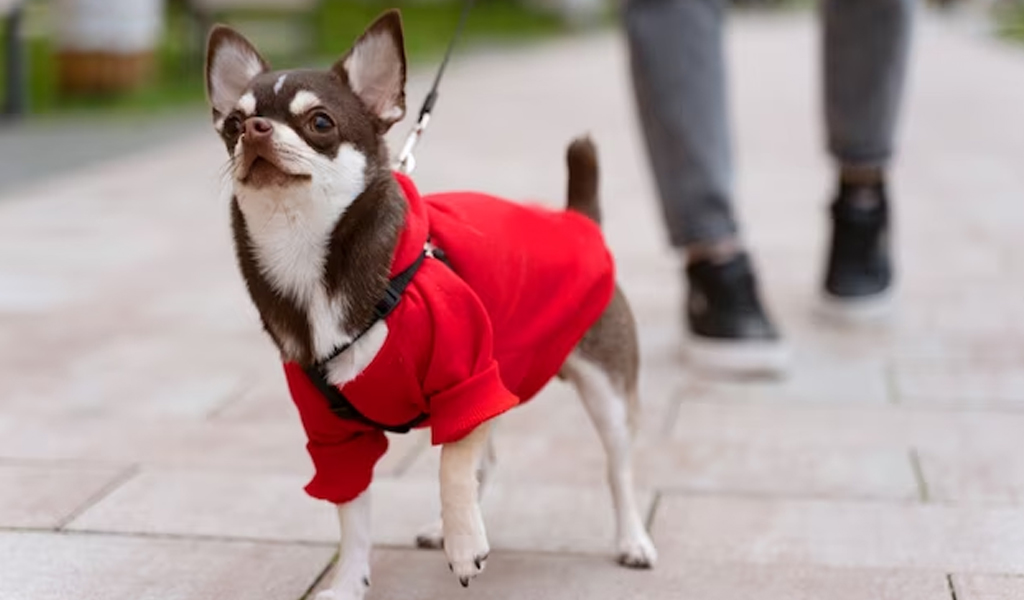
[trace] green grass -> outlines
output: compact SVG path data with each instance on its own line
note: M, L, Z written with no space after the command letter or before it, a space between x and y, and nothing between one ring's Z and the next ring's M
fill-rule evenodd
M479 0L469 17L464 39L513 40L530 39L558 32L562 27L557 19L527 11L515 0ZM397 5L402 10L407 50L411 60L431 58L443 52L455 30L462 7L462 2L409 2ZM329 56L338 56L343 54L368 23L391 5L383 2L356 3L337 1L324 3L319 26L322 50Z
M275 68L329 64L342 55L370 21L386 9L395 6L402 9L408 57L412 64L423 64L438 59L446 47L457 23L462 4L456 1L323 0L315 13L305 22L301 17L260 13L238 13L225 15L227 21L251 37L257 45L266 50L267 58ZM86 97L62 97L57 90L57 64L52 41L41 35L29 36L29 106L32 114L49 114L75 112L156 112L201 104L204 99L200 34L175 2L168 9L167 28L156 53L156 75L150 84L127 94ZM478 0L469 18L463 41L471 44L485 40L501 42L523 41L556 34L564 29L558 18L526 10L517 0ZM46 21L46 5L37 0L30 10L28 29L39 30ZM0 31L0 65L4 64L2 35ZM0 76L0 98L6 94Z
M1024 2L1018 2L1002 8L997 16L998 29L1002 35L1010 39L1020 42L1024 42Z

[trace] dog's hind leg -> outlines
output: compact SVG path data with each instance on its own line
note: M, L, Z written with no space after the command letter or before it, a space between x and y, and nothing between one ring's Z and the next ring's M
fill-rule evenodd
M494 433L497 423L493 421L487 438L485 450L481 458L477 473L479 484L478 499L482 501L493 477L493 473L497 462L494 441ZM443 524L440 517L420 529L415 538L416 547L424 549L441 549L443 545Z
M626 567L649 568L656 562L657 552L647 532L638 507L634 486L632 464L632 440L638 409L637 388L639 360L634 320L624 297L617 288L613 299L603 316L588 332L562 368L562 374L574 384L597 430L607 455L608 476L616 515L618 562Z

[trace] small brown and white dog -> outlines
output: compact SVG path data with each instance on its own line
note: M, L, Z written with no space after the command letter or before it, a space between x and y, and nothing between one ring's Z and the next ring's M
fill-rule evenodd
M387 291L407 199L392 171L383 134L405 114L404 90L406 69L401 20L396 10L375 20L347 54L328 70L271 71L254 46L232 29L220 25L210 32L205 79L215 127L227 147L233 191L232 222L239 264L252 299L284 362L305 368L320 364L328 384L341 388L368 370L389 338L415 339L416 332L394 330L392 321L373 320L374 308ZM650 568L657 555L635 500L631 460L632 426L636 419L639 358L635 326L628 304L609 275L608 304L602 304L555 369L577 388L607 452L609 481L615 507L618 561L627 567ZM463 585L482 571L489 549L478 501L491 467L490 421L441 442L441 519L418 537L420 545L443 546L452 570ZM341 533L339 562L331 585L317 599L351 600L363 598L370 583L370 495L368 490L337 504ZM569 211L551 211L547 218L585 220L605 252L595 221L599 221L596 153L589 141L576 141L569 149ZM469 258L448 252L455 277ZM430 264L422 268L440 274L447 267Z

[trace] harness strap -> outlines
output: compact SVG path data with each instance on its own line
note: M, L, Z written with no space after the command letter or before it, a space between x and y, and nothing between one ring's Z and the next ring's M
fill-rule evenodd
M341 419L355 421L374 428L393 433L407 433L430 417L428 413L422 413L413 419L401 425L387 425L373 420L361 413L345 396L338 388L327 380L327 366L329 362L347 350L367 333L372 327L392 313L399 303L404 292L428 257L435 258L450 267L444 253L431 245L429 239L423 251L411 265L391 279L383 297L374 307L374 319L367 327L350 341L335 348L326 358L304 369L306 375L327 401L331 412Z

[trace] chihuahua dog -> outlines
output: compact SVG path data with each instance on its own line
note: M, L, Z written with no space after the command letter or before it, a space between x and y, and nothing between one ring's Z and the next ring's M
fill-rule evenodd
M609 481L615 507L618 561L627 567L650 568L657 557L637 505L632 479L631 442L637 409L638 349L633 314L614 281L614 267L599 227L596 150L588 139L575 140L568 150L568 209L548 210L469 192L420 196L410 178L392 171L383 134L405 115L406 64L400 15L392 10L379 17L330 70L273 71L250 42L229 27L216 26L208 36L206 83L214 124L230 155L232 225L239 267L266 331L279 350L292 397L299 410L316 472L306 492L336 504L341 527L340 555L332 583L317 599L363 599L370 582L370 485L374 465L387 448L386 433L429 426L433 443L441 446L441 518L416 539L421 546L443 547L452 571L464 586L484 569L489 547L478 501L492 464L491 421L532 396L556 375L575 385L607 451Z

